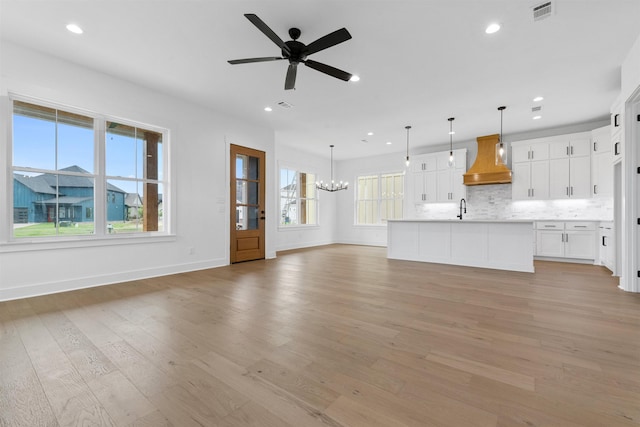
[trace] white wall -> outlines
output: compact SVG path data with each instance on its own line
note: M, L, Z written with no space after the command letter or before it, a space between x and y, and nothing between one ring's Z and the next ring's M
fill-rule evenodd
M335 226L337 193L331 193L319 191L319 207L318 226L295 226L277 227L276 251L286 250L330 244L335 242ZM313 155L299 150L293 147L277 144L276 149L276 170L287 168L303 172L316 174L318 180L328 181L330 176L330 161L329 154L326 158ZM279 173L276 179L275 191L279 194ZM334 177L338 176L334 170ZM278 198L275 203L280 203ZM275 218L279 220L279 215Z
M275 159L274 134L270 129L252 126L241 120L159 93L114 78L4 41L1 46L3 63L0 72L0 95L5 106L7 94L11 92L170 129L170 176L174 203L169 214L173 237L151 242L146 239L114 245L112 240L80 248L67 244L0 244L0 300L15 298L224 265L229 263L229 143L237 144L265 151L268 159ZM266 234L266 257L275 257L277 223L268 219ZM276 198L268 194L266 206L269 219L277 216ZM267 189L275 190L275 169L270 163L267 169ZM1 160L2 178L0 184L4 189L11 177L5 160ZM0 158L7 152L7 132L0 134ZM4 209L0 223L6 224L10 209ZM1 201L7 204L4 194Z
M356 176L381 173L403 172L406 168L404 163L405 159L404 154L396 153L396 154L368 157L357 159L345 160L338 163L338 175L340 179L347 180L352 184L349 189L338 194L337 219L337 242L348 244L387 246L387 229L385 225L355 225L355 202Z

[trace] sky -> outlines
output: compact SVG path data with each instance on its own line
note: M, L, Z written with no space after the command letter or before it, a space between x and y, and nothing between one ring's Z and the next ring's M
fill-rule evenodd
M56 122L15 114L13 120L13 166L51 170L58 170L71 166L78 166L90 173L94 173L94 129L87 127L77 126L59 122L56 129ZM107 131L105 157L106 174L113 177L136 178L143 178L143 140ZM127 192L132 193L136 192L136 182L119 179L115 180L108 181ZM158 149L159 179L162 180L162 150ZM57 154L56 151L56 135L57 137ZM137 192L142 195L141 190Z

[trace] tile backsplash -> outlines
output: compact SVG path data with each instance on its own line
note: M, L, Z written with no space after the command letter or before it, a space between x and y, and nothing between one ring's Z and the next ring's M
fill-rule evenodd
M467 212L464 217L470 219L526 219L539 220L550 219L573 220L598 220L609 221L613 219L613 198L574 199L558 200L512 201L512 195L511 184L498 184L496 185L480 185L467 187ZM412 218L423 219L455 219L459 212L459 201L452 203L417 204L413 206Z

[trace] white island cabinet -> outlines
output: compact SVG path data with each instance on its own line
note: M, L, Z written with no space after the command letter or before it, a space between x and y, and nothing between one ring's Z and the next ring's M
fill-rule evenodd
M388 220L388 258L406 260L448 264L525 272L534 272L533 255L533 221L516 220Z

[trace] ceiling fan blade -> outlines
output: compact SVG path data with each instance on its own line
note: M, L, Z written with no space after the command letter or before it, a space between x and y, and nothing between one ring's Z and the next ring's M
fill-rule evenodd
M285 81L285 90L288 90L295 89L295 84L297 72L297 64L293 63L290 63L288 67L288 68Z
M279 47L286 52L290 54L290 49L280 37L265 23L255 14L245 14L243 15Z
M349 81L353 75L337 68L315 61L311 60L307 60L303 63L309 67L321 72L342 80L345 81Z
M341 28L310 43L307 47L307 55L309 55L333 46L348 40L352 38L349 32L345 28Z
M249 58L245 59L229 60L228 63L233 64L241 64L248 63L263 62L279 60L285 59L286 58L278 57L260 57L258 58Z

